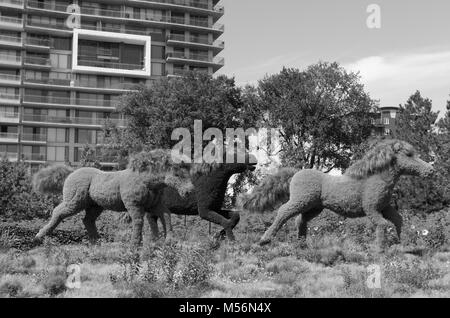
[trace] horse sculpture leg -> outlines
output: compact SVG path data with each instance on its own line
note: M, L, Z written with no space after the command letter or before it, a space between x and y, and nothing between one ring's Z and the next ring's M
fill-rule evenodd
M69 202L63 202L54 209L52 213L52 217L48 223L42 228L36 236L36 239L40 240L45 236L51 233L64 219L68 217L76 214L82 211L83 208L78 201L78 197L76 196Z
M288 220L297 215L301 213L301 206L296 202L291 200L280 207L275 220L260 240L260 245L265 245L270 243L272 239L275 235Z
M91 207L85 209L86 212L85 216L83 220L83 223L87 231L91 243L95 243L100 237L95 223L97 219L103 211L103 208L102 208L98 206L91 206Z
M146 215L150 227L151 233L151 239L154 241L158 240L159 236L159 232L158 225L157 220L158 222L158 217L156 216L150 215L148 212Z
M365 211L370 220L376 225L376 238L377 250L379 253L383 253L386 247L386 232L389 225L389 222L383 217L382 213L375 209L366 209Z
M132 242L132 243L134 247L138 247L141 245L142 241L142 236L143 226L145 211L143 208L136 206L128 206L127 209L131 217L133 225Z
M199 214L201 218L211 222L215 224L221 225L225 234L229 240L234 241L235 239L234 235L232 231L239 221L240 217L239 218L239 213L232 211L222 210L219 212L213 211L203 207L199 207ZM225 215L231 219L229 219L223 216Z
M226 237L231 237L231 240L236 240L232 231L236 227L240 220L240 216L239 212L230 210L222 209L221 211L217 212L219 214L225 218L229 220L229 229L230 233L227 233L227 231L225 228L218 233L217 236L218 238L222 239Z
M171 214L169 209L168 208L166 213L164 213L165 222L169 233L172 233L173 231L173 229L171 219Z
M306 245L306 239L307 235L308 223L309 222L319 215L322 211L322 209L318 209L312 211L305 214L300 214L296 219L296 226L298 230L298 238L302 244Z
M396 231L399 243L401 242L401 234L402 230L403 220L402 216L399 214L397 210L390 206L388 206L382 213L384 218L389 221L392 222L396 229Z
M147 211L146 215L150 228L152 240L156 240L159 239L158 219L160 220L163 230L163 235L165 239L167 236L167 222L169 226L171 232L172 230L170 215L170 211L165 204L160 203L150 211Z

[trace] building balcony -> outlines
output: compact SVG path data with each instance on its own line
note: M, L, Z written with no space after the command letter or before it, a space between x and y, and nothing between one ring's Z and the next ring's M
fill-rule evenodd
M2 152L4 153L0 153L0 158L5 158L9 161L11 162L15 162L18 161L18 153L8 152Z
M212 66L216 72L218 70L224 66L224 58L218 57L211 58L207 55L190 53L190 54L181 53L175 52L167 53L167 62L174 63L185 63L190 65L199 66Z
M33 143L46 143L47 141L47 135L43 134L22 134L21 136L21 140L22 142Z
M24 7L24 0L0 0L0 7L14 8L19 9L23 9Z
M46 156L45 154L35 153L22 153L22 160L26 161L44 163L46 160Z
M19 122L19 114L17 113L4 112L0 112L0 123L11 123L18 124Z
M38 68L41 69L50 69L51 67L51 63L50 58L39 57L35 56L26 56L24 61L24 65L28 67Z
M13 36L5 35L0 34L0 45L5 46L22 47L22 41L21 37L17 37Z
M8 54L0 54L0 65L3 67L11 67L16 68L21 67L21 56L14 55Z
M173 68L173 70L171 71L166 71L166 76L170 77L174 77L178 78L186 76L188 74L193 71L188 70L184 69ZM206 71L200 70L199 71L195 71L197 72L209 74L209 72L205 70Z
M223 50L225 46L225 42L220 40L211 41L208 39L196 36L189 36L174 34L172 34L167 37L167 44L173 46L193 48L198 48L209 49L213 50L214 54L218 54Z
M16 75L6 74L0 73L0 84L13 85L15 86L20 85L20 75Z
M102 60L85 59L84 60L82 56L79 56L78 61L78 66L86 66L90 67L107 68L121 70L125 70L140 71L144 69L144 64L130 64L117 62L113 62Z
M54 124L57 124L65 126L95 126L99 128L103 126L108 122L116 125L123 126L125 124L124 120L118 119L91 118L85 117L69 117L41 115L27 114L23 114L23 123L35 123L48 124L54 126Z
M179 78L185 76L185 75L187 71L183 69L183 70L174 68L172 71L166 71L166 76L168 77L172 77Z
M3 93L0 92L0 104L11 104L15 105L20 104L20 96L15 94L11 94Z
M206 13L212 15L217 18L219 18L223 15L225 11L223 6L219 5L214 6L210 7L206 1L186 0L129 0L133 2L146 3L153 6L158 6L166 9L183 7L184 10L189 12Z
M63 108L78 108L82 109L83 108L97 110L103 110L110 111L115 110L114 106L115 102L111 100L84 99L79 98L73 99L66 97L47 96L31 95L25 95L23 101L24 104L41 106L46 105L52 105L56 107Z
M28 86L49 86L66 87L70 87L71 85L71 80L69 79L64 79L44 78L37 79L35 78L25 78L24 80L24 84Z
M11 143L18 143L18 133L10 133L0 132L0 142Z
M0 16L0 27L1 29L10 30L19 31L23 30L23 20L22 18L18 18L5 16Z
M126 82L110 84L108 85L104 83L86 82L81 82L77 80L73 80L69 78L65 79L45 78L24 78L23 84L27 87L42 87L65 88L79 91L94 92L101 92L122 93L130 91L136 91L140 85ZM66 75L70 76L70 73L63 73ZM2 78L0 73L0 83L2 83L1 78ZM19 79L19 85L20 83L20 77Z
M44 115L28 114L23 114L22 119L23 123L47 123L66 124L70 124L72 123L70 119L70 117L61 117Z
M66 24L63 22L58 21L55 23L56 22L49 23L37 21L34 21L30 19L29 18L26 22L25 27L26 29L34 32L35 33L47 34L58 35L65 35L73 33L73 29L68 28Z
M67 5L59 4L58 3L44 2L32 0L28 0L27 4L27 8L29 9L33 9L47 11L54 11L63 13L67 13Z
M104 18L131 20L137 22L141 22L161 24L177 24L208 29L214 32L216 31L220 33L224 31L224 25L215 23L211 26L208 21L196 19L194 18L189 21L183 18L158 16L147 16L145 17L140 14L136 14L122 10L107 10L98 8L84 7L80 7L82 17L95 19ZM63 14L64 16L68 14L66 11L67 7L63 5L55 4L44 4L37 1L30 1L26 4L28 8L36 10L41 10ZM27 22L27 26L33 27L58 29L59 23L51 25L39 22L31 22ZM223 15L223 7L218 7L209 11L215 18L217 20L216 14L220 16ZM169 4L165 1L148 1L156 4ZM65 24L61 23L60 29L70 31ZM196 4L201 3L193 0L191 3Z
M51 47L51 43L50 39L43 39L39 38L27 37L24 44L27 49L32 49L38 51L49 51Z
M76 80L75 82L74 80L74 86L77 90L90 91L97 91L101 92L108 91L116 91L123 92L134 91L138 90L140 84L125 82L110 84L107 85L103 83L103 84L93 82L89 83L85 82L81 82Z

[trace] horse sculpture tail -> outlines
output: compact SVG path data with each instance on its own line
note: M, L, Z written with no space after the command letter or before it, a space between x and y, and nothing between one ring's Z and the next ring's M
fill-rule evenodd
M70 167L62 165L57 165L44 168L40 170L34 175L33 180L33 188L36 192L44 194L53 194L62 193L62 192L66 178L75 170Z
M285 203L289 200L290 186L291 178L299 171L293 168L282 168L277 173L268 176L257 186L253 189L252 193L241 195L239 199L239 204L244 209L251 212L258 212L262 213L276 210L281 205Z

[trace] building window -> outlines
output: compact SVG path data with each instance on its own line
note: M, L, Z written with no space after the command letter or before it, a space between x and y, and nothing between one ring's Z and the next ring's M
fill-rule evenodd
M96 131L95 130L81 129L77 129L76 132L75 139L75 143L82 144L94 144L95 142Z
M50 56L51 66L54 68L67 69L71 68L71 55L67 54L58 54L52 53L54 54L50 54Z
M51 142L55 142L62 143L68 142L68 138L67 129L63 128L48 128L47 131L47 141Z
M165 59L165 48L162 46L151 46L151 55L152 59Z
M72 42L70 38L64 38L54 37L53 40L53 45L54 49L59 50L64 50L69 51L72 49L71 46Z
M0 144L0 155L3 155L5 153L17 153L18 149L17 145L12 145Z
M389 125L390 123L390 119L387 117L386 116L383 120L384 125Z
M11 116L19 114L18 113L18 107L12 106L0 106L0 115L4 114L2 115L6 116L11 115Z
M47 160L49 161L64 162L66 157L66 147L53 147L49 146L48 148L47 146Z
M165 64L161 63L152 63L152 75L155 76L161 76L165 75Z
M387 135L385 136L391 135L391 130L389 128L385 128L384 134Z

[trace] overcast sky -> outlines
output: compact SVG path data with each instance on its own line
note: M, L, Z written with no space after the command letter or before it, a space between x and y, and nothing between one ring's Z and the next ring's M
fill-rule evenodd
M225 15L220 21L225 24L225 33L222 38L226 41L226 48L221 54L226 58L225 65L219 73L234 76L239 84L255 83L265 75L279 72L283 66L302 68L319 61L337 61L348 69L361 72L362 80L372 98L379 99L382 106L403 104L411 94L418 90L425 96L433 100L433 108L443 113L450 93L450 0L260 0L222 0L221 4L225 6ZM381 29L368 29L366 22L370 14L366 12L369 4L378 4L381 9Z

